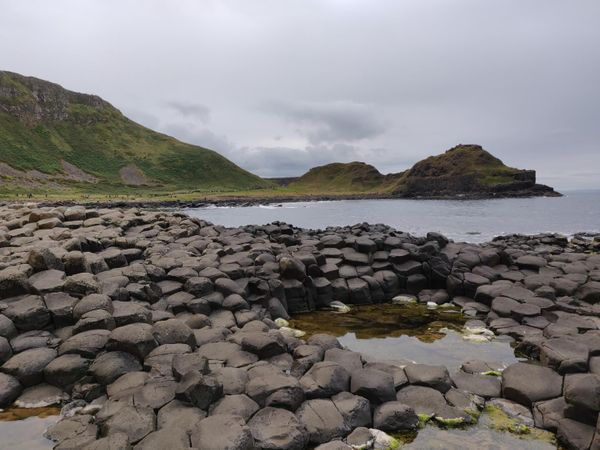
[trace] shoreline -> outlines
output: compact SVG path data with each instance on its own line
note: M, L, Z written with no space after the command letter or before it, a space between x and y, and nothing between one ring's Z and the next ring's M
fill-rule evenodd
M313 194L286 195L276 196L237 196L233 195L213 196L200 196L196 199L188 200L181 199L165 200L140 199L90 200L64 200L24 199L18 198L0 201L0 205L7 204L20 204L35 203L41 206L74 206L81 205L97 208L122 208L127 207L150 208L200 208L212 206L222 207L227 206L254 206L263 204L355 200L431 200L464 201L483 200L516 199L544 197L551 198L564 197L561 193L548 194L514 193L507 195L497 195L491 196L484 193L479 194L473 194L438 196L397 196L385 194Z

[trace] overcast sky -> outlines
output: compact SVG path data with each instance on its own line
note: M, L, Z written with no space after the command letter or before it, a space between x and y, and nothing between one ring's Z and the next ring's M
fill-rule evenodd
M298 176L310 167L334 161L366 160L384 173L402 171L423 157L441 152L459 143L479 143L509 165L538 170L538 180L561 189L600 187L600 1L558 0L176 0L0 0L0 68L55 81L69 89L100 95L137 122L187 141L217 150L245 168L263 176Z

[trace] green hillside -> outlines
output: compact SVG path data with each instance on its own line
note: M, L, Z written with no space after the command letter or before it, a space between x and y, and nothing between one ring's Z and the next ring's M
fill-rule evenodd
M380 173L376 168L368 164L361 162L353 162L349 163L334 163L312 168L305 174L289 184L289 189L294 190L312 192L335 193L366 192L381 189L385 176Z
M190 189L211 191L244 190L270 187L271 183L242 169L214 151L182 142L144 127L130 120L110 104L97 96L75 93L49 82L8 72L0 72L0 164L0 188L17 184L30 188L73 188L92 192L137 188L168 190Z
M478 145L459 145L439 155L429 157L416 163L412 168L405 173L404 179L417 178L431 178L469 176L475 176L482 185L492 185L512 182L525 171L507 166L499 159L495 157Z
M437 156L431 156L417 163L407 171L395 174L383 175L373 166L361 162L343 163L335 163L313 168L302 176L289 183L288 188L297 192L317 194L337 193L376 194L398 197L433 197L437 198L473 196L478 197L545 195L559 195L550 188L537 184L535 171L518 169L509 167L478 145L458 145Z

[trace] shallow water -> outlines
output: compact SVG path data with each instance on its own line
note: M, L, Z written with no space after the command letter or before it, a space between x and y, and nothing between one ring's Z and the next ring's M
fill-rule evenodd
M556 232L570 235L579 232L600 232L600 191L574 191L566 193L564 197L549 198L543 197L516 199L470 200L356 200L301 202L240 207L216 207L188 209L187 213L214 223L232 227L250 224L264 224L276 221L282 221L304 228L321 229L330 226L350 225L363 222L387 224L399 230L422 236L430 231L439 231L455 241L484 242L498 235L514 233L533 234L543 232Z
M337 336L342 345L376 360L390 360L400 362L412 361L425 364L444 365L451 370L457 370L465 360L474 359L499 362L507 366L517 361L510 343L504 340L496 339L488 343L482 343L465 340L461 332L467 318L454 309L443 309L429 310L423 305L398 305L388 304L353 306L349 313L342 314L331 311L321 311L295 315L291 322L292 326L306 332L308 336L323 332Z
M290 325L306 332L306 337L319 333L327 333L337 336L342 345L352 350L360 352L369 360L403 363L411 361L427 364L447 366L450 371L458 370L463 362L470 359L498 362L505 366L518 361L509 342L497 339L487 343L478 343L466 340L461 333L463 326L468 319L453 309L428 310L424 305L408 305L381 304L377 305L353 306L349 313L342 314L332 311L323 311L294 315ZM558 449L553 434L537 429L532 434L518 435L499 429L488 414L483 412L476 425L453 429L445 429L432 425L427 425L416 433L400 437L405 444L400 448L415 450L554 450Z
M477 425L460 429L442 429L432 425L428 425L419 431L417 436L409 443L400 448L410 450L518 450L555 450L559 448L550 433L544 433L544 439L535 438L527 435L518 435L504 431L498 431L492 428L490 421L486 414L482 414Z
M53 449L54 442L42 437L47 428L57 422L59 418L60 408L47 407L45 408L11 408L0 412L0 449L23 450L42 450Z

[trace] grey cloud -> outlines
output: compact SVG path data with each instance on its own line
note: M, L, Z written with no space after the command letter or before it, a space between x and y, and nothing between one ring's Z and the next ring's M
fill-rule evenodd
M174 2L131 0L30 0L26 1L0 0L0 53L4 69L51 80L73 90L98 94L141 123L184 140L217 150L243 166L263 175L298 175L311 166L338 160L363 159L384 172L400 171L423 157L441 152L460 142L479 143L510 165L537 170L539 178L560 188L600 186L596 170L581 171L582 167L600 168L600 88L597 80L600 69L600 2L596 0L507 0L487 3L470 0L381 0L377 1L313 0L286 3L279 0L205 0Z
M272 147L243 148L236 152L236 157L239 164L247 169L266 177L276 177L297 176L302 174L312 167L340 160L348 161L361 159L360 149L344 144L312 146L304 148Z
M282 118L300 128L301 133L305 135L312 144L339 142L351 142L376 137L385 132L386 128L372 107L351 101L341 101L312 103L304 102L291 102L271 101L264 105L263 110L269 113Z
M208 123L210 119L210 109L205 105L186 102L178 101L170 101L166 103L166 107L167 106L181 115L189 118L196 119L203 123Z

